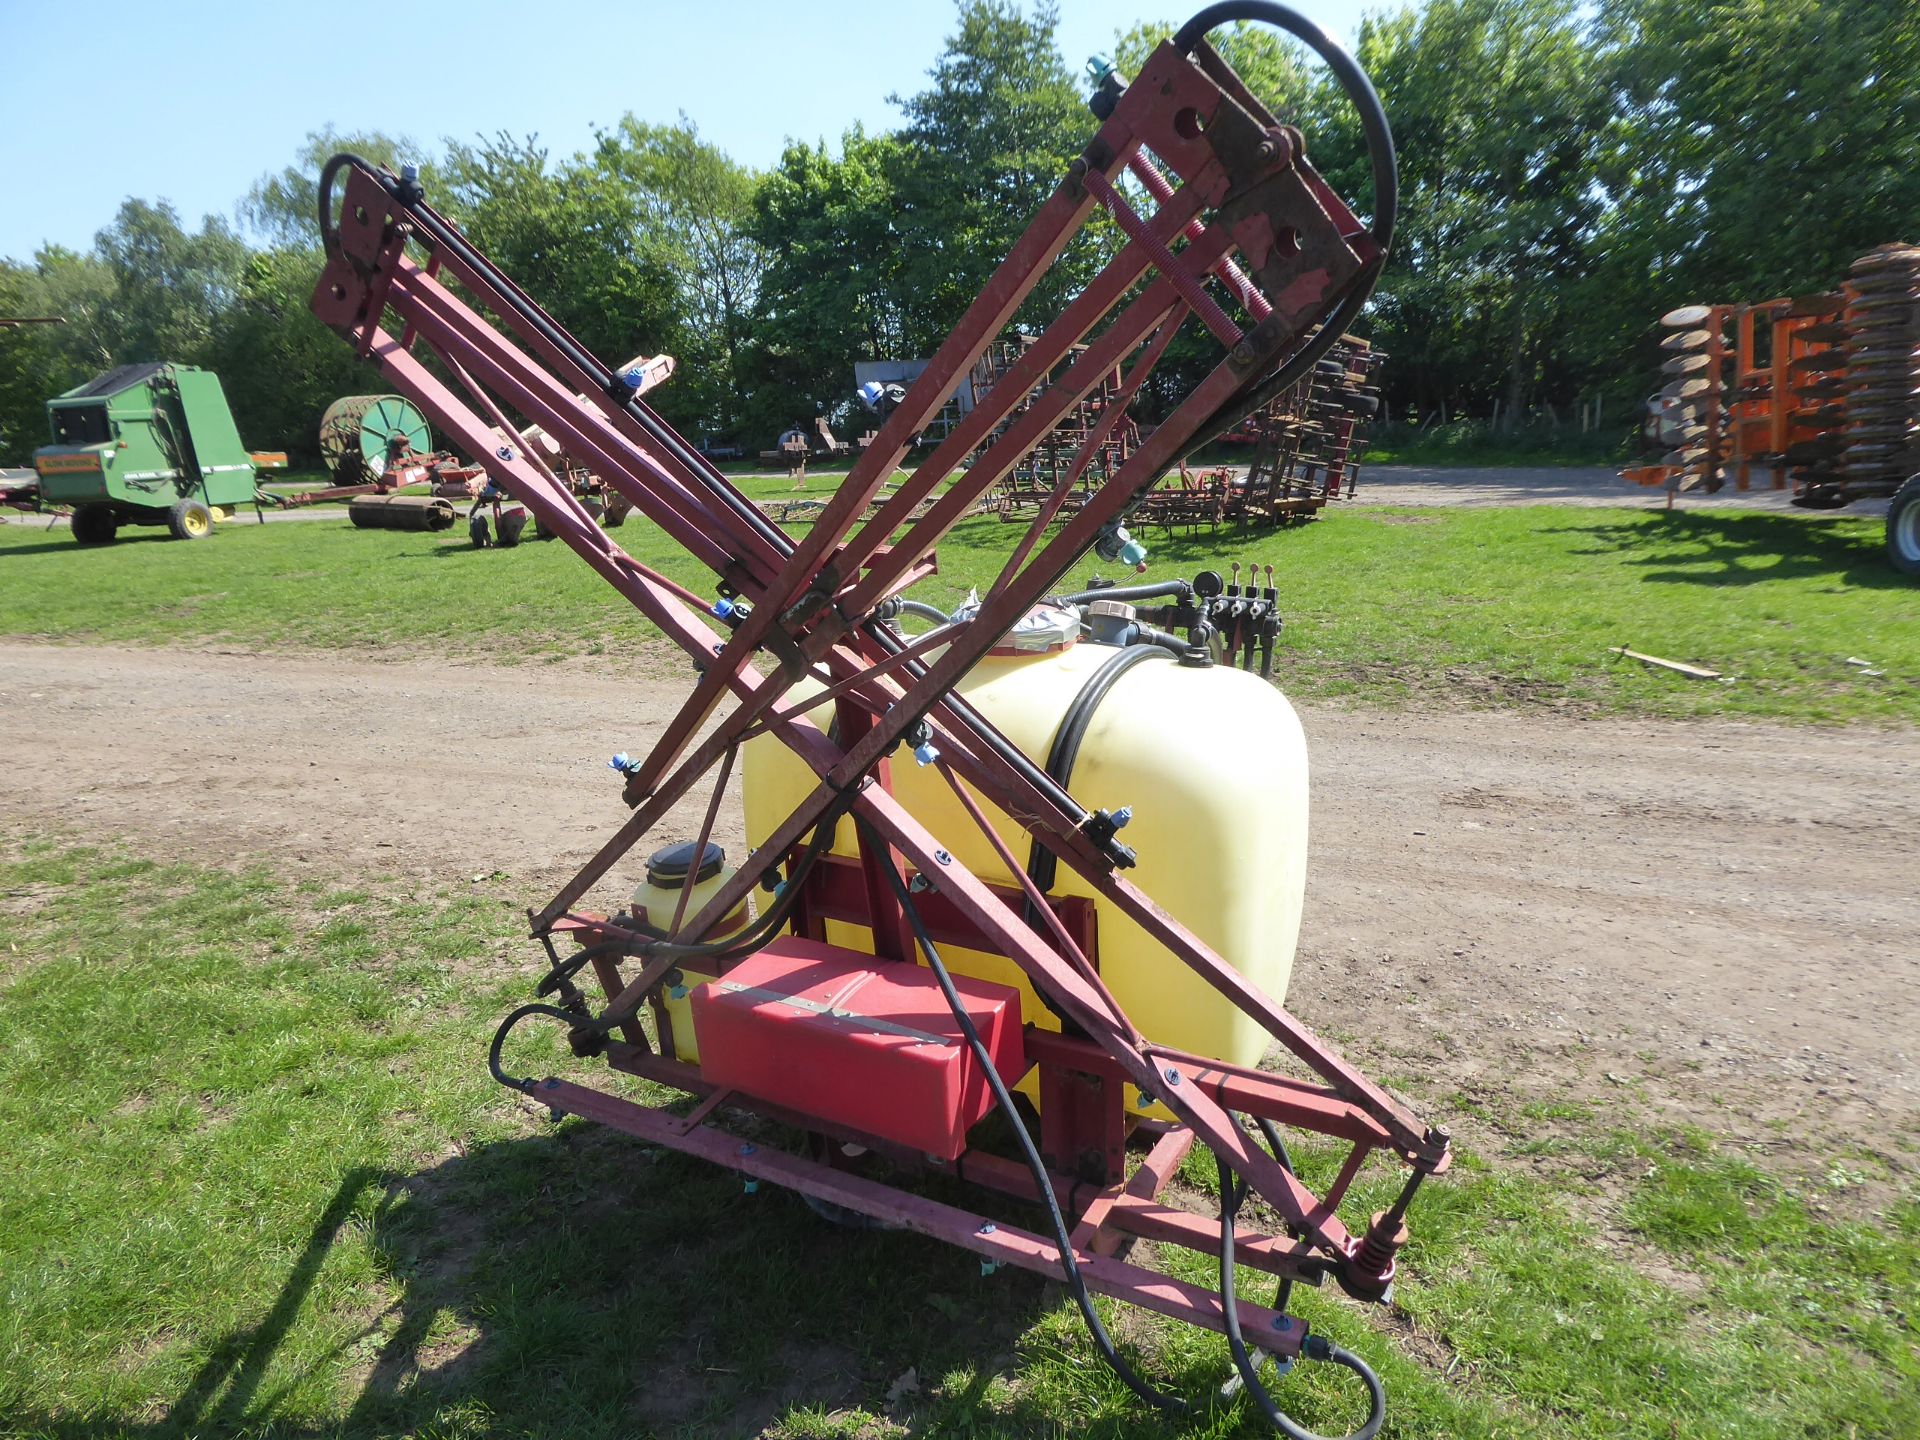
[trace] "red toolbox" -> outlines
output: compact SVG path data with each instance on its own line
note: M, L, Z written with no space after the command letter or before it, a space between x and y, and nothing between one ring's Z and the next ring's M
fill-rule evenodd
M892 962L818 941L785 936L690 994L703 1078L714 1083L951 1161L964 1151L966 1133L993 1105L992 1093L932 973L914 962ZM1007 986L955 975L955 990L1009 1088L1025 1073L1019 993Z

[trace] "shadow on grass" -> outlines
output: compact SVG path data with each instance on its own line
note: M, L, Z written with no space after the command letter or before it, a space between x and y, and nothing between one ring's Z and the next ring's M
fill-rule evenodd
M1915 583L1892 568L1877 537L1863 540L1855 518L1820 519L1750 512L1708 513L1677 511L1652 513L1643 518L1569 527L1572 533L1589 535L1602 544L1574 554L1619 556L1626 564L1650 570L1640 578L1658 583L1734 586L1824 577L1866 589L1909 589Z
M10 546L0 553L9 556L38 554L58 552L80 555L109 555L126 546L150 544L175 544L174 537L162 530L151 533L123 534L110 543L102 545L84 545L77 542L65 530L57 532L58 538Z
M1020 1338L1058 1299L1057 1288L1019 1271L983 1277L975 1257L914 1235L841 1229L812 1214L797 1197L770 1186L749 1197L734 1174L575 1121L540 1137L489 1144L410 1175L358 1167L345 1173L320 1209L277 1294L251 1324L200 1344L206 1357L158 1421L121 1414L12 1416L9 1433L57 1440L156 1439L226 1435L353 1436L480 1431L548 1436L752 1436L796 1412L856 1408L885 1414L889 1383L912 1367L925 1387L940 1380L939 1399L900 1419L917 1435L975 1422L995 1374L1012 1368ZM355 1334L316 1347L312 1332L339 1309L338 1280L319 1286L337 1246L364 1231L389 1303ZM1004 1418L1017 1434L1050 1430L1044 1405L1015 1398ZM315 1419L314 1383L342 1371L347 1408Z

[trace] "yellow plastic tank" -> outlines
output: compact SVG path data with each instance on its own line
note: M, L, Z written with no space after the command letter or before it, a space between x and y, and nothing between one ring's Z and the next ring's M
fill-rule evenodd
M696 916L733 876L734 870L726 865L725 851L718 844L708 843L696 862L694 842L688 841L662 848L648 858L645 882L634 890L630 898L631 913L637 926L648 934L668 936L677 913L684 919ZM708 939L719 940L743 927L751 917L751 900L744 900L709 933Z
M697 915L734 874L720 845L711 843L696 857L694 841L667 846L648 857L645 882L634 890L630 898L632 921L644 932L665 937L677 912L685 919ZM688 997L691 987L714 977L712 972L690 963L663 989L662 1000L672 1031L675 1055L690 1063L699 1063L699 1050ZM720 940L744 927L754 915L750 897L723 919L706 938Z
M1269 996L1283 1000L1292 968L1303 900L1307 836L1307 757L1299 719L1278 688L1231 667L1191 668L1168 656L1137 663L1120 676L1094 712L1065 786L1090 809L1131 808L1133 819L1120 836L1139 856L1128 877ZM1104 900L1095 897L1102 978L1136 1024L1152 1041L1241 1064L1257 1064L1270 1042L1266 1032ZM1117 648L1084 640L1050 652L991 654L960 683L960 692L1031 759L1042 766L1074 698ZM958 860L990 883L1016 884L935 767L921 767L903 746L891 762L894 793ZM759 737L743 748L744 807L748 844L758 846L815 785L813 773L774 737ZM1023 1018L1053 1030L1059 1025L1011 960L961 949L941 951L952 970L1014 985L1023 992ZM1014 856L1025 864L1032 839L996 809L982 805ZM828 940L855 949L872 949L867 928L828 922ZM1062 863L1050 894L1092 896L1093 890ZM842 820L832 850L856 854L853 822Z

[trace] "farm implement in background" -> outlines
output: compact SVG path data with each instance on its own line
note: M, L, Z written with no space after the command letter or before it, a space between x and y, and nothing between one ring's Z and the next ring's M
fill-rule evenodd
M348 516L354 527L427 531L451 529L456 517L453 505L436 494L402 496L394 491L423 484L438 486L450 480L483 474L448 452L434 452L429 425L417 407L400 395L352 395L335 400L322 415L318 433L318 447L333 485L269 496L278 507L289 509L348 499Z
M1225 1334L1245 1391L1277 1427L1297 1433L1259 1377L1263 1357L1331 1361L1365 1382L1368 1437L1384 1422L1384 1393L1368 1366L1286 1311L1292 1285L1330 1281L1366 1304L1389 1297L1416 1192L1450 1161L1450 1143L1282 1008L1305 877L1305 752L1297 720L1275 687L1211 657L1212 618L1196 602L1184 635L1151 624L1114 588L1079 605L1057 588L1086 552L1137 571L1144 556L1126 521L1174 463L1310 378L1363 307L1390 245L1396 199L1391 133L1369 81L1328 36L1281 5L1214 5L1155 50L1132 83L1107 71L1092 98L1098 130L804 536L788 536L429 205L416 175L335 156L318 186L327 262L312 307L512 496L689 655L692 694L643 757L615 757L632 817L531 920L547 966L534 999L504 1019L489 1056L495 1078L541 1103L799 1193L829 1218L905 1228L1064 1282L1105 1361L1145 1400L1181 1411L1118 1354L1090 1297L1096 1292ZM1058 477L976 605L914 633L910 587L933 571L935 546L1119 365L1129 400L1184 324L1210 335L1217 362L1056 528L1080 475ZM1318 51L1359 110L1372 161L1374 220L1363 224L1308 162L1303 136L1276 120L1205 38L1236 19L1271 22ZM946 395L995 343L1072 237L1103 211L1125 237L1100 271L1025 348L1000 384L865 518ZM710 594L680 586L623 551L535 447L504 440L513 413L539 426L714 574ZM692 1108L645 1105L576 1079L511 1075L507 1048L520 1024L557 1021L574 1056L683 1090ZM700 832L650 853L645 883L609 915L582 903L681 801L706 786ZM1323 1195L1295 1174L1281 1126L1340 1141L1347 1157ZM1340 1207L1376 1152L1405 1168L1392 1203L1350 1227ZM1219 1284L1196 1283L1120 1256L1140 1236L1216 1258ZM1196 1146L1215 1156L1219 1212L1172 1204L1168 1181ZM743 772L749 852L731 868L711 833L733 772ZM1279 1278L1272 1307L1236 1298L1241 1265ZM1158 177L1142 212L1114 184L1131 163ZM1273 1207L1278 1234L1239 1223L1251 1196ZM913 1180L945 1176L967 1204L929 1198ZM1294 1074L1257 1068L1277 1040ZM997 1110L1008 1142L975 1128Z
M258 483L263 472L287 465L284 453L249 452L242 444L218 376L194 366L152 362L119 366L47 402L52 442L33 451L36 507L72 506L72 535L79 544L110 544L125 525L165 526L174 538L192 540L210 537L216 522L264 499Z
M1354 495L1371 420L1379 405L1374 370L1385 357L1363 340L1344 334L1315 366L1314 374L1246 419L1242 426L1221 439L1252 446L1252 461L1242 475L1227 465L1195 473L1182 464L1177 485L1160 486L1145 497L1135 514L1139 524L1190 531L1227 526L1256 529L1278 529L1311 521L1330 501Z
M1775 489L1793 488L1792 504L1811 509L1836 509L1864 499L1890 498L1885 540L1890 563L1906 574L1920 576L1920 340L1920 247L1890 243L1854 261L1841 291L1747 304L1682 306L1662 316L1665 385L1648 406L1648 435L1664 452L1658 461L1628 468L1621 475L1633 483L1666 489L1669 508L1676 494L1719 491L1730 482L1744 492L1760 474Z

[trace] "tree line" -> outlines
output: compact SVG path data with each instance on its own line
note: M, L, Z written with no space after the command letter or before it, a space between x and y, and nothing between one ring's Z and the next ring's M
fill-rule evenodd
M320 131L282 173L261 177L235 209L190 230L166 202L130 198L84 253L49 245L26 262L0 261L0 315L62 314L66 326L0 330L0 462L19 463L44 438L44 399L115 363L171 358L220 372L248 443L312 455L318 415L335 396L382 387L306 310L318 268L315 179L336 149L420 167L430 197L585 343L609 361L668 350L680 370L652 399L688 435L760 449L787 425L846 410L855 360L928 355L943 337L1092 132L1085 81L1059 50L1051 5L959 0L951 35L892 131L789 144L772 168L755 172L704 139L688 116L666 126L627 117L572 156L508 134L427 148L400 137ZM1423 418L1564 413L1595 396L1622 425L1657 381L1653 321L1672 305L1833 289L1854 257L1880 242L1920 238L1920 13L1911 0L1432 0L1365 19L1354 52L1381 92L1400 148L1400 237L1363 330L1392 357L1383 372L1389 413ZM1371 198L1359 125L1329 75L1272 32L1248 27L1215 38L1256 92L1306 133L1311 159L1364 214ZM1054 265L1033 304L1038 315L1090 275L1112 233L1095 225ZM1198 337L1184 337L1149 412L1210 359ZM1116 37L1116 59L1128 74L1172 26L1145 22Z

